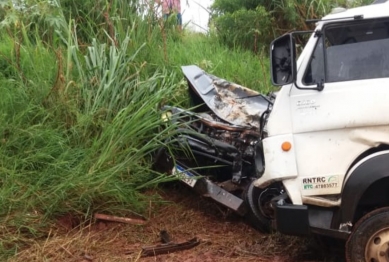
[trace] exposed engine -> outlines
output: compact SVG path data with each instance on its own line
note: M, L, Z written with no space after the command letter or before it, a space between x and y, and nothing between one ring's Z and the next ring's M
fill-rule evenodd
M178 138L177 150L183 152L174 154L177 160L187 168L202 168L197 172L218 184L234 183L233 189L243 189L245 185L261 175L263 171L263 161L261 140L266 134L264 127L275 97L266 97L254 91L198 70L198 68L191 68L185 71L184 67L184 72L188 82L189 92L195 111L190 111L174 107L164 107L174 117L173 121L181 123ZM186 152L185 148L190 148L190 153ZM197 73L192 79L193 71Z
M202 113L198 115L202 117L199 121L194 122L192 126L199 132L207 135L210 137L229 144L237 148L241 152L245 152L249 157L253 152L249 149L258 142L261 137L261 133L254 128L252 129L248 129L231 125L227 123L223 123L222 120L213 114Z
M257 223L258 219L262 219L262 209L258 207L258 199L275 197L271 190L261 193L254 187L252 182L264 173L264 164L262 140L266 135L266 123L276 97L274 94L266 96L247 88L227 81L207 73L196 66L186 66L182 68L187 81L192 110L169 106L163 107L163 118L169 123L174 123L174 135L169 144L169 148L162 148L156 156L156 163L161 164L163 171L170 172L201 195L209 197L240 214ZM281 192L276 190L276 196Z

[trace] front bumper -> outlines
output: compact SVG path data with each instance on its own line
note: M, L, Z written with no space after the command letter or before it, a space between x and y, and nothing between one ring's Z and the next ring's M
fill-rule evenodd
M296 235L300 236L302 235L317 234L339 239L347 240L351 232L331 228L332 218L336 211L331 209L312 206L304 205L297 205L289 204L282 200L281 200L276 203L272 203L275 209L275 224L276 230L283 234L290 235Z
M281 233L289 235L307 235L311 232L310 229L309 219L308 212L308 207L305 205L297 205L283 204L285 205L276 204L276 229Z

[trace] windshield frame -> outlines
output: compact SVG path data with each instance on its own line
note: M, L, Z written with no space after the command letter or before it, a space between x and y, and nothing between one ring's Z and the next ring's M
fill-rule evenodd
M354 27L361 25L367 25L373 23L377 25L387 23L388 27L388 35L381 39L389 39L389 17L379 17L381 18L357 19L359 20L339 21L326 23L322 25L322 28L317 29L314 34L316 40L313 48L309 55L308 61L305 65L304 72L301 76L300 80L303 85L302 88L305 89L316 85L319 84L312 74L312 60L313 60L318 47L320 44L320 40L322 45L323 59L321 66L324 70L323 74L317 74L325 77L319 82L326 83L330 83L350 81L366 80L370 79L383 78L389 77L389 76L365 78L350 79L331 81L328 78L328 46L326 46L327 36L326 34L328 29L339 27L341 28ZM311 73L312 82L307 82L307 75ZM365 42L363 41L357 42L358 43ZM378 38L374 40L381 40Z

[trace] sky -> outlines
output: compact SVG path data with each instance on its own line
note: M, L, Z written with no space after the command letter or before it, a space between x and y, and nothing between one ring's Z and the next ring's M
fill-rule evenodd
M209 13L209 9L214 0L181 0L181 9L183 24L185 28L194 31L206 33L208 29ZM141 5L143 11L139 11L145 13L146 13L150 6L154 7L158 13L159 16L162 16L161 7L158 3L161 0L140 0Z
M210 9L209 8L214 0L181 0L181 4L183 23L184 25L188 23L187 28L196 31L205 33L208 29L209 14L204 8Z

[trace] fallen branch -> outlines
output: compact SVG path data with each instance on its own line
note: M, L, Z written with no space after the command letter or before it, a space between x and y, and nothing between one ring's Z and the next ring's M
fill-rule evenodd
M112 215L98 214L96 213L94 217L96 219L108 221L124 223L128 224L137 225L144 225L148 222L147 221L138 219L127 218L123 217L111 216Z
M153 246L145 247L142 248L141 257L152 256L158 255L161 254L166 254L192 248L200 244L200 241L196 238L194 238L190 240L185 242L179 243L175 243L171 242L166 244L162 244Z

